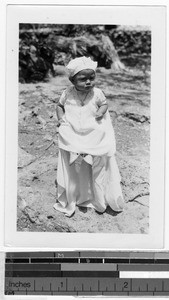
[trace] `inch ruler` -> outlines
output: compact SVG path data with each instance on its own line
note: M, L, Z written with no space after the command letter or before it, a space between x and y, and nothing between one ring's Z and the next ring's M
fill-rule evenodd
M108 296L169 296L169 252L122 252L106 251L102 252L98 251L64 251L62 252L10 252L6 253L5 264L5 295L65 295L80 296L84 295L89 296L103 295Z

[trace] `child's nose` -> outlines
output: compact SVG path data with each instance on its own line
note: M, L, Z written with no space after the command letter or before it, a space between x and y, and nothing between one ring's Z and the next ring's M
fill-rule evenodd
M87 79L86 82L86 84L90 84L90 79Z

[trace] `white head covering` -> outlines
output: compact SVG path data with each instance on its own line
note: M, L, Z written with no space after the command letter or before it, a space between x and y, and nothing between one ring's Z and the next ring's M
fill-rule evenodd
M84 57L79 57L74 59L70 61L68 65L66 66L69 72L69 77L72 77L79 72L85 69L91 69L95 71L97 67L97 62L95 62L89 57L88 57L82 56Z

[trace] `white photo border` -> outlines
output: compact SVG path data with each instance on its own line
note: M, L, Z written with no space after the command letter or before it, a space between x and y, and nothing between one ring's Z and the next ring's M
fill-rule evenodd
M7 56L6 99L6 154L5 187L5 247L51 247L65 249L69 248L80 249L139 249L159 249L164 247L164 193L165 153L165 100L166 80L165 75L166 53L166 6L96 6L91 6L87 5L81 6L54 5L50 6L46 5L11 5L7 7ZM152 33L152 62L151 66L152 70L151 85L151 134L150 169L150 227L149 234L139 234L77 233L24 232L17 232L16 222L17 220L17 160L18 138L18 53L19 23L28 23L87 24L102 24L147 25L151 27Z

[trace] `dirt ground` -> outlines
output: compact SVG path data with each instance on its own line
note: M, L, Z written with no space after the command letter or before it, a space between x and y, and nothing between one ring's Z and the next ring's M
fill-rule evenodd
M70 84L63 71L58 66L58 74L55 78L51 78L49 82L25 84L20 84L19 89L19 99L18 140L19 144L18 153L18 212L17 231L24 231L72 232L98 232L121 233L139 233L144 234L148 233L149 227L149 172L150 122L150 73L144 71L134 69L123 72L114 73L101 67L98 71L96 85L103 90L107 98L109 105L109 109L115 131L117 144L117 152L116 156L122 179L122 187L125 200L125 207L123 212L119 213L114 212L108 207L104 214L99 214L92 209L81 208L77 207L74 215L70 219L52 208L57 198L57 188L55 183L57 168L57 158L58 154L57 135L55 111L56 104L62 91Z

